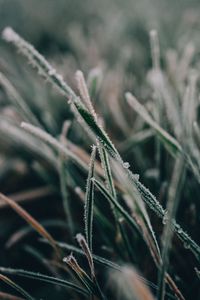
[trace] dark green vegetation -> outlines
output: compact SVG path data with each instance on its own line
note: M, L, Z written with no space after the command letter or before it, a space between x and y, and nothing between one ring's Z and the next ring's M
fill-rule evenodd
M61 1L29 1L0 1L0 26L2 33L0 55L0 240L0 299L134 299L138 300L191 299L200 299L200 195L200 159L199 100L200 6L197 1L137 1Z

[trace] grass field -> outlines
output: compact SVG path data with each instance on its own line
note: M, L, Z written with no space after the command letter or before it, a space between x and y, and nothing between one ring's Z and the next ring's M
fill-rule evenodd
M200 108L199 80L200 64L200 6L199 1L175 0L108 1L52 0L0 0L0 245L0 299L11 300L32 299L149 300L160 300L175 299L200 300L200 128L199 122Z

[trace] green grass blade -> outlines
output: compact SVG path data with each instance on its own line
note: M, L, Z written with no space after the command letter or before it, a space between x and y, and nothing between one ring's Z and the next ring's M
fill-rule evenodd
M4 282L10 286L22 295L28 300L34 300L34 298L21 287L17 284L14 282L9 278L8 277L1 274L0 275L0 280L4 281ZM1 270L1 272L3 271L5 270Z
M21 276L26 278L30 278L36 280L48 283L65 287L75 290L77 292L85 295L87 292L86 290L68 281L58 278L42 274L24 270L0 267L0 271L7 274ZM34 299L32 298L31 298L29 299Z
M91 130L95 134L98 139L103 145L111 154L111 155L115 157L117 155L117 151L115 147L112 143L108 136L104 130L104 129L99 126L94 118L94 117L85 107L80 101L76 101L75 99L74 104L79 114Z

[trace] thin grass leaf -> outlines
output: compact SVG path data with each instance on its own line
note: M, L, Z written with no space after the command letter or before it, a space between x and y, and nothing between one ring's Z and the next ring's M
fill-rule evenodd
M72 254L71 254L68 256L63 258L63 262L67 263L68 266L72 269L79 279L81 283L85 286L90 294L98 295L98 292L94 283L93 282L83 269L81 268L76 260Z
M178 153L182 153L182 149L180 144L169 134L156 123L148 113L144 106L138 102L138 100L130 93L126 93L126 96L125 94L128 103L145 121L155 130L159 137L163 142L167 149L174 155L175 155Z
M13 146L17 148L18 148L19 144L21 149L22 148L26 151L28 151L33 154L34 157L40 158L46 161L51 165L55 167L56 165L56 161L55 156L51 149L46 145L40 141L40 145L38 142L34 137L30 138L30 136L28 133L24 132L19 128L18 129L18 124L13 123L9 120L8 120L1 115L0 118L0 133L4 138L10 142L13 142Z
M89 93L86 82L85 81L84 75L83 75L82 71L78 70L76 73L76 78L79 91L84 102L87 108L96 120L97 120L97 117L93 106L91 101Z
M95 278L95 272L94 267L93 258L90 248L89 250L89 246L86 241L82 234L77 234L76 237L77 241L82 249L82 250L84 253L86 257L87 258L91 273L92 278Z
M100 84L101 86L102 78L102 70L98 68L93 68L89 73L87 80L87 85L89 90L89 94L93 100L95 98L99 90Z
M35 280L61 286L75 290L75 291L84 295L86 295L88 294L86 290L68 281L58 278L42 274L24 270L20 269L16 269L0 267L0 271L7 274L21 276L26 278L30 278Z
M162 252L161 257L162 255L162 263L158 273L158 285L159 287L157 295L157 299L160 300L164 300L165 296L165 278L168 267L169 261L169 253L171 245L171 241L173 236L173 232L171 228L172 221L175 217L179 202L180 194L180 190L182 186L185 174L184 169L184 162L182 157L178 157L176 160L174 170L172 176L171 183L169 189L167 205L167 210L168 212L165 219L166 226L165 224L164 229L162 237L163 243Z
M22 288L17 284L10 279L6 276L2 274L0 274L0 280L4 281L4 282L10 286L18 292L28 300L34 300L34 298Z
M94 178L92 179L95 185L98 189L106 198L117 210L127 221L130 225L132 227L135 229L137 228L138 230L138 227L134 220L125 210L116 200L104 187L99 181Z
M52 137L51 135L39 128L30 124L23 122L22 121L21 127L27 131L28 132L32 134L36 137L49 144L56 150L60 153L60 152L68 158L72 159L75 163L85 171L88 171L88 166L77 156L68 149L62 145L59 141Z
M0 193L0 200L5 202L20 216L32 227L36 230L35 231L39 233L39 235L40 235L49 241L56 253L59 258L60 256L60 251L57 246L53 238L39 222L34 219L31 215L15 202L11 199Z
M85 199L84 217L85 223L85 228L86 240L89 248L92 253L92 240L93 216L94 196L94 184L92 180L91 179L93 178L94 174L94 166L96 154L96 146L93 145L90 162L89 171L87 181Z
M102 127L99 126L95 120L93 115L87 110L81 102L75 100L74 103L75 106L78 112L82 118L91 130L91 131L95 133L95 134L98 139L109 152L110 152L113 157L117 156L117 151L115 147L112 143L108 136Z
M119 147L120 151L124 152L124 153L133 149L134 147L142 145L144 143L149 141L154 135L154 133L152 129L145 129L138 132L137 132L132 136L126 140L121 143Z
M35 48L16 33L12 28L8 27L7 27L3 30L2 34L2 38L6 41L15 45L16 48L26 57L27 57L30 62L33 66L34 67L38 69L39 73L45 77L52 82L57 89L59 89L60 92L65 95L69 98L74 97L76 97L74 92L72 90L64 81L61 75L57 74L56 70L51 66L48 62Z
M106 180L107 187L111 195L115 198L116 198L116 191L114 185L112 176L111 169L109 161L109 158L105 149L99 144L98 147L99 152L101 161L102 167L104 171Z

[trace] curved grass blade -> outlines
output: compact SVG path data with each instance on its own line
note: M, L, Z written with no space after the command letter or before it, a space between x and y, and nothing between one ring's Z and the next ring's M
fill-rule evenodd
M95 285L88 275L87 274L79 265L75 258L71 253L69 256L63 258L63 262L67 263L67 264L74 272L77 277L83 285L84 286L85 286L90 294L97 295L98 293L98 292Z
M64 81L61 75L57 74L56 70L51 66L48 62L35 48L16 33L12 28L8 27L7 27L3 30L2 35L3 39L8 42L14 44L17 49L26 57L27 57L33 66L34 67L38 69L39 73L45 77L53 83L55 87L61 91L61 93L65 95L70 98L71 97L75 97L75 93L72 90Z
M84 170L86 171L88 170L88 166L77 156L61 144L58 140L54 138L49 134L41 129L28 123L22 122L21 125L21 127L25 129L28 133L29 132L40 139L54 147L55 150L57 150L57 152L61 153L67 157L65 158L70 158L80 167Z
M60 256L60 251L57 246L53 238L39 222L35 220L32 216L14 201L1 193L0 194L0 200L5 202L20 216L43 237L49 241L56 253L59 258Z
M98 189L106 198L117 210L126 220L130 225L130 226L139 231L138 227L134 220L126 211L116 200L104 187L99 181L94 178L92 179L95 185Z
M173 219L175 218L177 209L178 207L180 195L180 190L183 183L184 178L185 174L184 169L184 162L182 157L177 157L175 164L174 170L172 176L171 183L169 189L167 205L168 214L167 214L165 219L166 223L164 227L163 235L162 240L163 240L162 255L161 253L162 259L162 263L158 273L158 285L159 287L157 295L158 300L164 300L165 294L165 278L168 267L169 261L169 253L171 246L171 241L173 236L173 232L171 228L171 224Z
M95 278L95 272L94 268L93 257L90 249L89 248L89 247L85 239L82 234L81 235L80 233L76 235L76 237L77 241L82 249L82 250L86 257L87 258L91 273L92 278Z
M0 274L0 280L4 281L7 284L17 291L28 300L34 300L34 298L22 288L17 284L7 277L7 276Z
M85 107L81 102L74 99L74 105L76 108L79 114L88 126L97 137L98 139L109 152L115 157L119 154L118 153L115 147L102 127L99 126L94 118L94 117Z
M79 293L86 295L88 294L86 290L68 281L58 278L42 274L24 270L0 267L0 271L7 274L21 276L26 278L30 278L36 280L44 282L61 286L73 289L74 290ZM33 298L29 298L32 300L33 300Z
M178 143L176 139L175 139L167 132L156 123L149 114L143 105L139 103L137 99L130 93L129 92L125 94L128 103L145 121L155 130L159 137L162 141L166 147L173 155L177 155L177 153L182 153L182 149L180 144Z

